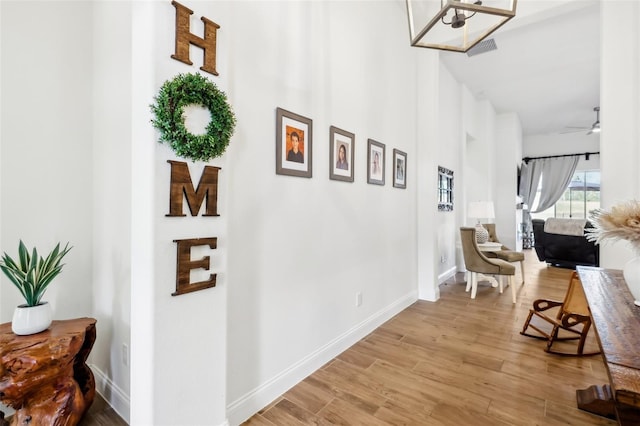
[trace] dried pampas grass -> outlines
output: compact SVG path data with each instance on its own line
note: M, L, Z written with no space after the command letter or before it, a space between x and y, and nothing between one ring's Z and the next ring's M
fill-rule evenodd
M590 217L594 227L586 230L586 237L589 241L593 241L597 244L610 240L614 241L621 240L627 240L633 245L635 250L640 252L640 201L634 200L630 200L614 206L608 211L602 209L598 209L593 212Z

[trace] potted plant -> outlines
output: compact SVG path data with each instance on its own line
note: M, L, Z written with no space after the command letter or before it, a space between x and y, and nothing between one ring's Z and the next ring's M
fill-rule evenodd
M62 250L59 242L46 258L39 255L35 246L30 253L21 239L18 249L18 257L17 262L5 252L0 262L0 268L21 293L27 303L18 306L14 312L12 323L12 329L15 334L22 335L34 334L46 330L52 322L51 308L48 302L40 301L48 286L61 271L64 264L59 263L71 248L68 243Z

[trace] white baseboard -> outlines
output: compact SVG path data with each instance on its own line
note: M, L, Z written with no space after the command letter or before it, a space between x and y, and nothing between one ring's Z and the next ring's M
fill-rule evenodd
M455 275L457 271L457 267L453 266L438 276L438 284L440 284L447 280Z
M94 374L96 385L96 390L103 398L116 412L120 416L129 424L130 422L130 397L114 383L112 382L110 378L94 365L90 364L89 366Z
M227 407L227 417L232 425L240 424L305 378L370 333L389 319L413 303L417 300L417 292L413 291L370 316L321 348L307 356L266 382L231 403Z

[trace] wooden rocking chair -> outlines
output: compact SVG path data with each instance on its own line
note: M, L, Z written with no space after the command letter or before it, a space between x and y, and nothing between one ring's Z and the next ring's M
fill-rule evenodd
M520 334L531 337L547 340L545 351L553 354L580 356L596 355L601 352L594 352L584 353L584 348L587 335L592 323L587 301L577 273L573 273L563 302L541 299L535 300L526 321ZM579 340L576 353L557 352L551 349L554 341ZM552 328L550 334L530 322L534 315L551 324ZM559 337L560 329L575 334L571 336ZM540 335L526 334L528 326L537 331ZM559 308L556 315L552 316L553 311L546 313L551 308Z

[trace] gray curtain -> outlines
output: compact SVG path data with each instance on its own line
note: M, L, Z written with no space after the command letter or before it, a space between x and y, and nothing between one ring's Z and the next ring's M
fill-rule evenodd
M522 163L521 168L520 193L527 208L523 210L523 222L525 225L524 231L529 232L531 231L531 218L530 213L536 194L542 172L542 163L538 160L531 160L527 163Z
M535 212L543 211L554 205L559 199L565 191L571 181L580 158L577 154L576 156L542 159L542 180L541 195Z
M521 169L520 193L523 198L523 202L529 207L523 211L523 219L527 231L531 231L531 218L530 213L543 211L554 205L562 195L570 183L580 158L579 154L574 156L539 159L534 159L522 164ZM542 184L540 198L536 210L532 210L538 187L542 178Z

